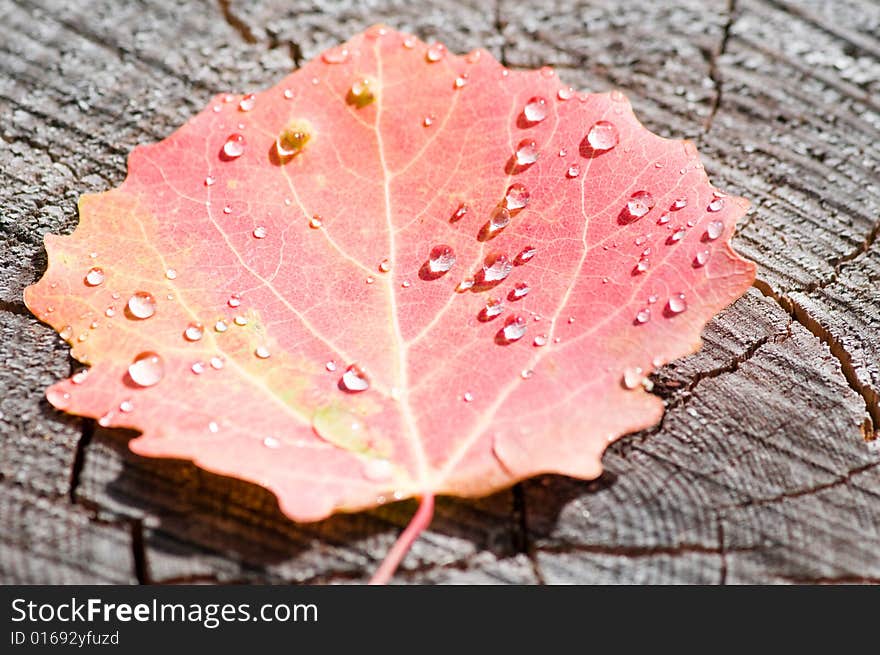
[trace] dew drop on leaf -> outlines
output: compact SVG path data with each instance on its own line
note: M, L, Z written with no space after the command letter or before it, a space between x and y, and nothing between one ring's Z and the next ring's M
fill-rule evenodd
M643 308L636 313L635 320L637 324L644 324L650 321L651 316L651 312L649 308Z
M644 378L643 371L640 367L625 368L621 382L625 389L632 390L638 387L642 382Z
M508 296L510 300L518 300L524 297L529 293L530 289L529 285L525 282L519 282L514 285Z
M535 141L531 139L524 139L516 146L515 155L516 163L520 166L528 166L534 163L538 158L538 149Z
M520 251L516 257L515 262L516 265L521 265L526 263L532 259L535 255L537 251L534 247L530 246L526 246Z
M253 231L253 237L259 239L265 238L267 234L267 229L263 226L257 226Z
M467 83L467 78L466 74L462 75L456 77L453 83L453 88L457 90L463 88Z
M674 244L679 242L685 235L687 231L683 228L679 228L668 237L667 242L670 244Z
M271 354L269 350L266 346L261 345L256 348L254 352L255 356L260 359L265 359L270 358Z
M538 96L536 96L529 99L525 105L522 113L528 122L535 123L542 121L547 117L547 102L545 98Z
M222 357L216 356L209 359L210 367L216 370L220 370L224 368L225 363Z
M488 226L488 231L491 236L498 233L506 227L510 221L510 213L506 208L498 206L494 209L491 215Z
M51 388L46 392L46 397L53 406L59 409L64 409L70 405L71 395L69 392L64 392L58 389Z
M152 317L156 310L156 300L150 293L142 291L138 291L131 296L128 301L127 306L130 313L134 318L141 319L146 319Z
M191 369L192 373L198 375L202 374L205 370L205 363L201 361L197 361L191 365Z
M560 88L557 92L557 98L561 101L566 101L572 98L575 94L575 90L571 87Z
M119 411L125 413L131 413L134 409L134 403L130 400L123 400L119 406Z
M451 247L447 245L437 245L431 249L427 263L428 270L434 274L441 274L445 273L451 269L455 263L456 259L455 253Z
M233 322L238 326L245 326L248 324L248 320L245 316L239 315L238 315L234 317Z
M482 309L479 315L480 320L485 321L491 320L501 314L504 308L503 303L499 298L489 298L486 304Z
M615 147L619 142L619 132L615 125L609 121L599 120L588 130L587 141L590 147L596 151L606 151Z
M520 377L525 380L525 379L529 379L534 376L534 371L531 369L523 369L520 373Z
M313 229L318 229L322 227L323 223L322 217L316 214L310 218L309 223L309 227Z
M186 340L193 342L200 340L203 337L204 329L202 324L197 322L190 322L184 330L184 336Z
M72 336L73 330L70 325L65 325L58 334L64 339L67 340Z
M461 203L451 217L449 222L457 222L467 214L469 208L466 203Z
M365 372L356 364L352 364L345 371L341 379L341 383L344 389L350 392L361 392L369 389L369 380Z
M677 211L687 206L687 197L680 197L673 202L669 208L670 211Z
M709 240L714 240L720 237L723 231L724 224L720 221L712 221L707 225L706 236Z
M228 325L225 320L218 320L214 326L214 330L219 333L227 332L228 328Z
M527 322L525 318L517 314L513 314L506 319L502 332L503 338L508 342L513 342L522 338L526 332Z
M693 263L693 267L700 267L704 266L707 262L709 258L710 254L710 250L703 250L696 253Z
M87 273L84 279L85 283L89 286L99 286L105 281L105 274L102 268L98 267L92 267Z
M348 61L350 54L348 49L344 45L324 51L321 56L321 57L324 62L330 64L341 64Z
M657 224L660 225L664 225L670 222L670 217L668 213L663 213L657 220Z
M325 369L330 372L334 372L337 370L337 366L335 362L336 361L330 360L325 363Z
M268 436L263 439L263 443L264 447L272 449L276 449L280 447L280 442L276 437Z
M548 340L546 335L537 335L533 341L533 345L537 347L542 347L546 345Z
M164 363L161 357L155 352L150 351L143 352L136 356L128 368L128 374L132 381L139 386L146 387L152 386L160 382L164 375Z
M170 280L174 280L177 278L177 274L176 270L172 268L168 268L167 270L166 268L165 275L166 279Z
M232 308L236 308L240 306L241 302L241 298L240 294L236 293L229 296L227 301L227 305Z
M81 384L87 380L88 374L88 369L82 368L84 369L80 369L72 375L70 379L73 384Z
M390 272L391 266L389 259L385 258L379 262L377 269L381 272L384 273Z
M466 278L458 283L455 290L459 293L462 293L472 288L475 282L473 278Z
M654 207L655 203L653 196L648 191L637 191L630 196L626 208L630 216L635 219L641 218L645 215Z
M706 210L709 212L717 212L721 210L724 206L724 202L722 198L715 197L708 205Z
M276 139L275 145L278 156L283 159L292 157L304 150L311 138L311 130L309 125L304 121L294 120L287 125L279 134Z
M223 146L223 153L227 158L232 159L238 158L244 153L246 144L244 136L236 133L229 136Z
M433 124L434 120L434 119L433 115L428 115L423 118L423 119L422 123L424 127L429 127Z
M505 208L510 211L515 211L523 208L528 205L530 197L530 193L527 187L521 183L514 183L508 187L505 195L504 204Z
M679 293L674 295L668 300L667 307L668 311L672 314L679 314L683 312L687 309L687 304L684 293Z
M440 43L432 43L427 49L425 57L429 63L434 63L439 61L446 55L446 49L444 45Z
M358 107L363 107L373 102L375 98L374 83L368 78L362 78L355 81L352 85L349 92L349 101Z
M510 273L513 267L512 263L506 255L499 253L492 253L485 258L481 272L482 281L488 283L495 283L504 280Z
M256 97L254 93L249 93L242 97L242 98L239 102L239 110L245 112L251 111L255 107L256 103Z
M580 174L580 168L578 164L573 164L566 170L566 176L569 178L577 178Z
M473 399L473 395L469 390L462 395L462 401L470 403Z

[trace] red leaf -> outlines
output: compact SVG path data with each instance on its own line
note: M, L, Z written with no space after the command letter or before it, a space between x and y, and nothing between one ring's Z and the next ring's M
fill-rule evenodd
M302 522L414 495L429 500L409 540L429 518L433 494L483 495L543 471L595 478L604 448L618 436L656 423L663 404L643 388L644 376L661 364L697 349L703 324L750 287L754 267L734 254L727 242L747 202L712 191L692 143L661 139L640 126L621 93L575 95L549 71L509 72L482 49L460 58L396 32L374 27L257 95L222 96L165 141L133 150L127 180L117 189L80 199L80 225L71 237L48 236L49 272L26 292L27 305L71 342L73 355L92 369L50 388L49 400L60 409L142 432L130 445L140 455L187 458L212 471L249 480L274 491L285 514Z

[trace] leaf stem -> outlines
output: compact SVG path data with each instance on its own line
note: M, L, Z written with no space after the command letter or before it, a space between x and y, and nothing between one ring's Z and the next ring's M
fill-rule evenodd
M419 507L410 522L394 544L375 573L370 581L369 585L383 585L388 583L416 539L431 523L434 511L434 494L426 494L420 497Z

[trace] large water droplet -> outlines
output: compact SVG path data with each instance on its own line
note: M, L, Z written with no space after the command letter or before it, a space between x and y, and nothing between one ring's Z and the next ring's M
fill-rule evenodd
M431 249L427 263L428 269L432 274L441 274L445 273L451 269L455 263L456 259L453 249L447 245L437 245Z
M434 63L442 59L446 53L446 47L440 43L432 43L427 49L425 57L429 63Z
M488 283L496 283L505 279L510 273L513 267L512 263L506 255L499 253L492 253L485 258L481 273L482 281Z
M375 100L375 84L370 78L362 78L355 81L352 85L349 92L349 101L359 107L363 107L371 103Z
M528 166L534 163L538 157L538 149L535 141L530 139L523 139L516 147L515 155L516 163L520 166Z
M687 303L684 293L679 293L670 297L667 303L667 309L670 314L679 314L683 312L687 309Z
M240 157L244 152L246 143L243 135L235 133L229 136L223 146L223 153L227 158L234 159Z
M256 97L254 93L249 93L242 97L242 98L239 102L239 109L244 112L250 111L255 107L256 101Z
M508 187L505 196L505 208L510 211L515 211L523 208L528 205L530 197L530 193L528 189L524 184L518 183L514 183Z
M655 202L653 197L648 191L637 191L630 196L626 208L630 216L634 219L640 218L647 214L654 206Z
M129 311L132 316L138 319L147 319L154 315L156 308L156 300L150 293L142 291L138 291L129 298L127 305Z
M526 331L527 323L526 319L520 315L515 314L508 317L505 322L504 326L501 331L504 339L508 342L513 342L518 340L523 337Z
M156 384L164 377L164 364L162 359L156 352L143 352L136 356L132 363L128 367L129 376L134 383L143 387L148 387Z
M270 358L271 354L269 350L266 346L261 345L256 348L254 352L255 356L260 359L265 359Z
M533 343L534 347L542 347L546 345L548 341L547 335L539 335L534 338Z
M606 121L598 121L589 130L587 136L588 143L593 150L598 151L605 151L614 148L619 142L619 131L613 123Z
M538 96L530 98L524 107L523 114L527 121L534 123L542 121L547 117L547 102L545 98Z
M365 372L356 364L351 364L346 370L341 379L341 383L344 389L350 392L361 392L369 389L369 379Z
M305 121L295 120L287 125L279 134L275 143L276 151L280 158L285 159L298 154L304 150L311 138L311 130L309 125Z
M521 265L526 263L532 259L535 255L537 251L534 247L530 246L526 246L520 251L516 257L515 262L516 265Z
M488 231L490 235L495 235L506 227L510 221L510 213L506 208L498 206L494 209L491 215L488 225Z
M325 63L332 64L341 64L346 62L349 58L350 54L348 49L344 46L340 46L323 52L322 55L322 59Z
M92 267L87 273L84 279L85 283L89 286L97 286L103 283L105 279L105 274L102 268L98 267Z
M712 221L707 225L706 236L710 240L714 240L720 237L723 231L724 226L721 221Z
M204 328L202 324L197 322L193 322L188 324L184 331L184 335L185 339L192 342L200 340L203 336Z
M560 88L557 92L557 98L561 101L566 101L572 98L575 94L575 90L571 87Z

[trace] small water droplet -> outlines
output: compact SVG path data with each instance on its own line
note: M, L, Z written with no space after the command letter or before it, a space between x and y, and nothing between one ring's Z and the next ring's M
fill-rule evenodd
M425 58L430 63L434 63L442 59L446 53L446 49L444 45L440 43L433 43L427 48Z
M222 210L223 213L227 215L232 213L232 207L229 205L225 205Z
M383 258L379 263L377 268L380 272L385 273L389 272L391 268L390 262L388 258Z
M709 240L714 240L720 237L723 231L724 225L721 221L712 221L707 225L706 236Z
M322 217L316 214L310 218L309 223L310 228L314 229L318 229L322 227L323 223Z
M525 318L517 314L513 314L506 319L502 332L503 338L508 342L513 342L519 340L526 333L527 322Z
M686 232L685 228L679 228L668 237L667 243L672 244L678 243L685 236Z
M467 74L463 74L456 77L453 83L453 88L457 90L460 89L467 84Z
M350 54L348 49L344 46L340 46L323 52L321 57L324 62L330 64L341 64L348 61Z
M557 98L561 101L566 101L572 98L575 94L575 90L571 87L560 88L557 92Z
M654 207L655 203L653 196L648 191L637 191L630 196L626 208L629 214L634 220L644 216Z
M485 321L491 320L501 314L504 308L503 303L499 298L489 298L486 304L482 309L478 317L480 320Z
M462 396L462 401L470 403L473 399L473 395L470 391L466 391Z
M245 137L237 133L229 136L223 146L223 153L227 158L234 159L239 157L244 153L246 144Z
M494 209L490 217L488 225L488 231L490 235L496 234L505 228L510 223L510 213L506 208L499 206Z
M693 264L694 267L700 267L704 266L707 262L710 256L710 250L703 250L698 252L695 256Z
M156 300L150 293L142 291L138 291L129 298L127 305L129 311L134 318L141 319L146 319L152 317L156 310Z
M152 386L158 383L164 377L164 363L161 357L155 352L148 351L140 353L135 358L128 368L128 374L132 381L139 386L146 387Z
M464 203L461 203L451 217L449 222L456 222L465 216L469 209L468 205Z
M290 89L288 88L283 91L283 96L284 98L289 100L293 98L294 96L294 92Z
M670 211L677 211L687 206L687 197L680 197L673 202L669 208Z
M547 335L537 335L533 341L533 345L537 347L542 347L546 345L548 341Z
M198 361L192 364L191 369L192 373L199 375L205 371L205 363L201 361Z
M549 78L554 77L555 73L554 69L550 66L544 66L540 67L540 73L542 77Z
M475 282L474 282L473 278L466 278L458 283L455 290L459 293L465 292L473 287Z
M227 305L232 308L236 308L240 306L241 302L241 297L239 293L231 294L227 301Z
M687 303L684 293L679 293L670 297L667 303L667 310L672 314L679 314L683 312L687 309Z
M576 323L575 322L575 317L571 316L573 317L569 317L567 322L570 324Z
M535 141L531 139L524 139L516 146L515 155L516 163L520 166L528 166L534 163L538 158L538 149Z
M643 371L639 366L625 369L622 378L622 385L629 390L633 390L639 386L644 378Z
M219 430L219 426L217 422L213 421L212 421L208 423L208 428L209 432L213 433L217 433Z
M335 372L337 370L337 366L335 362L336 361L330 360L325 363L325 367L327 371L331 372Z
M125 413L131 413L134 409L134 403L130 400L123 400L119 406L119 411Z
M411 284L412 283L408 280L405 280L401 283L401 287L404 288L410 288Z
M534 376L534 371L531 369L523 369L520 373L520 377L523 379L529 379Z
M50 388L46 393L47 400L55 407L59 409L64 409L70 406L71 394L68 392L64 392L54 388Z
M638 324L644 324L648 322L651 317L651 313L650 309L646 307L647 308L643 308L637 312L635 319Z
M216 370L220 370L224 368L225 363L223 358L218 356L213 356L209 361L210 367Z
M547 102L545 98L538 96L536 96L529 99L525 105L522 113L528 122L535 123L542 121L547 117Z
M428 115L423 118L423 119L422 123L424 127L429 127L433 124L434 120L434 119L433 115Z
M267 229L263 226L257 226L253 231L253 237L259 239L265 238L267 234Z
M534 247L530 246L526 246L520 251L516 257L515 262L516 265L521 265L526 263L532 259L535 255L537 251Z
M520 299L524 297L529 293L530 289L529 285L525 282L517 282L514 286L509 295L509 300L516 300Z
M351 364L346 370L341 379L342 386L349 392L361 392L369 389L369 380L365 372L356 364Z
M483 282L492 283L499 282L505 279L510 273L513 267L512 263L506 255L499 253L492 253L487 256L484 261L481 272L481 277Z
M77 371L72 375L70 379L73 384L81 384L87 380L88 374L89 369L82 368Z
M416 36L409 35L404 38L402 43L404 47L408 49L413 49L417 42Z
M668 213L664 213L658 218L657 223L659 225L664 225L670 222L670 217Z
M466 61L472 64L477 63L480 59L482 54L480 50L471 50L465 57Z
M276 437L268 436L263 439L263 443L264 447L272 449L276 449L280 447L280 442Z
M111 318L116 315L116 311L115 306L111 305L106 308L104 313L106 317Z
M261 345L256 348L254 352L255 356L260 359L265 359L270 358L271 354L269 350L266 346Z
M311 126L306 121L298 120L293 120L280 132L276 138L275 147L279 158L286 159L295 156L305 149L311 138Z
M367 276L365 280L366 284L372 284L376 281L375 280L373 276Z
M104 282L105 278L105 274L102 268L98 267L92 267L87 273L84 279L85 283L89 286L98 286Z
M653 304L657 302L658 298L659 297L655 294L651 294L647 299L648 304Z
M372 458L362 463L362 474L366 479L378 482L389 480L392 476L393 472L393 466L390 460L382 458Z
M634 268L634 272L638 275L647 271L649 267L649 260L646 258L641 258L638 262Z
M528 189L524 184L518 183L514 183L509 186L505 194L504 205L506 209L512 212L523 208L528 205L530 197L530 193Z
M609 121L599 120L588 130L587 139L588 143L593 150L598 151L606 151L614 148L619 142L619 132L615 125Z
M248 320L245 316L239 315L238 315L234 317L233 322L238 326L245 326L248 324Z
M455 263L456 259L453 249L447 245L437 245L432 248L430 252L427 264L429 271L434 274L441 274L445 273L451 269Z
M228 324L223 320L218 320L214 326L214 330L219 333L226 332L228 328Z
M192 342L200 340L203 336L204 328L202 324L197 322L191 322L186 327L183 334L185 339Z
M250 93L243 96L239 103L239 110L245 112L251 111L255 107L256 103L256 97L254 93Z
M577 164L573 164L566 170L566 176L569 178L577 178L580 173L580 166Z
M724 206L724 202L722 198L715 197L708 205L706 210L709 212L717 212L721 210Z

